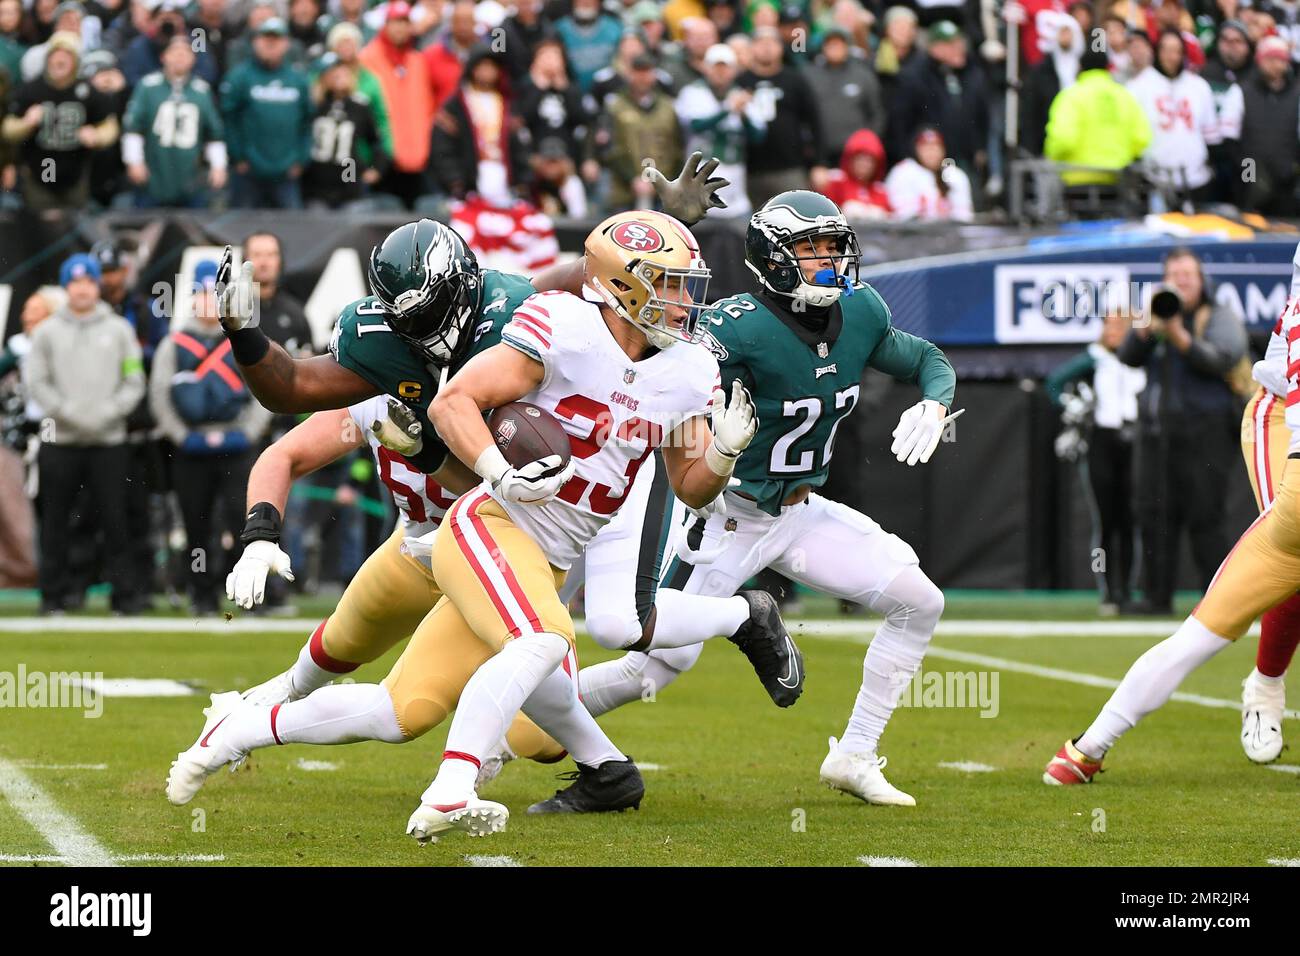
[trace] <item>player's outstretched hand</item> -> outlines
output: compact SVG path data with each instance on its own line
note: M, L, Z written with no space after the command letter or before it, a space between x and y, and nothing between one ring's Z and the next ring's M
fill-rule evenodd
M219 264L215 286L219 320L228 331L238 331L254 321L258 304L257 289L250 260L244 262L237 277L233 277L233 248L227 244Z
M492 485L507 500L522 503L541 503L553 498L573 475L577 466L577 459L572 459L558 472L552 473L561 463L560 455L551 455L518 467L509 467Z
M414 414L407 406L389 396L387 416L372 423L371 428L377 440L387 449L405 457L416 455L422 450L422 426Z
M946 425L960 415L964 409L949 415L941 403L926 399L905 410L893 432L894 439L891 449L897 460L911 466L928 462L936 449Z
M252 541L246 548L226 580L227 597L241 608L250 609L264 601L268 573L273 572L287 581L294 581L289 557L276 543L266 540Z
M710 208L726 208L726 203L716 194L723 188L730 185L730 180L713 175L720 161L716 157L702 163L703 153L697 150L687 158L681 171L675 180L667 180L663 173L653 166L647 166L643 171L643 178L652 184L665 212L689 226L693 225L705 217Z

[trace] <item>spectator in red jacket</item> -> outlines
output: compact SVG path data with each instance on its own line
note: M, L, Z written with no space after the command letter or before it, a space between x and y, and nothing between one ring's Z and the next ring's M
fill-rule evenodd
M888 218L891 210L889 199L882 182L885 170L885 156L883 144L875 132L869 129L860 129L851 135L846 142L838 168L829 173L825 195L838 205L846 217L853 220L871 220Z
M362 51L359 58L362 65L376 76L380 83L390 124L393 146L393 161L379 188L403 199L409 207L425 190L425 169L428 162L431 131L436 110L425 57L414 46L410 5L403 0L388 3L384 28Z
M434 96L435 110L441 109L456 90L461 80L462 71L471 49L479 39L478 27L475 17L475 0L457 0L448 17L448 26L436 43L425 49L424 55Z

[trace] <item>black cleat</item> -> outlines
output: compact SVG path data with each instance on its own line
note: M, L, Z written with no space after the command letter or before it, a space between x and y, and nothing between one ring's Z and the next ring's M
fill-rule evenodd
M729 640L738 646L753 666L760 680L776 705L780 707L790 707L803 692L804 670L801 653L785 627L774 599L766 592L759 590L746 590L739 593L750 605L750 619Z
M532 814L612 812L638 808L645 791L644 783L637 767L630 757L623 761L608 761L596 768L579 763L576 770L561 774L560 778L574 781L569 787L558 791L553 797L530 806L527 812Z

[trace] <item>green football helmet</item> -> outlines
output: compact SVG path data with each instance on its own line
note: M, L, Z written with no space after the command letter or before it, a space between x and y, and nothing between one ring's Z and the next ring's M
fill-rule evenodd
M391 329L431 363L441 367L447 365L471 342L468 333L481 301L482 282L476 257L462 237L451 228L428 218L397 227L370 253L368 276L372 291L385 309L385 318Z
M834 202L820 194L806 190L792 190L777 194L752 215L746 234L746 264L764 288L809 307L825 308L835 303L841 294L852 295L857 280L861 253L856 234ZM818 254L806 246L801 254L796 248L802 240L814 241L829 236L834 242L834 252ZM828 261L831 265L819 267L810 280L803 266Z

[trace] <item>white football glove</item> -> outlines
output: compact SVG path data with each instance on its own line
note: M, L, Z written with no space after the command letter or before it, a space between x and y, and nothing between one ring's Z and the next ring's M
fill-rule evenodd
M653 165L644 166L642 177L652 184L660 200L664 212L690 226L703 219L710 208L726 208L726 203L717 196L718 191L731 184L728 179L712 176L721 161L717 158L712 158L701 165L703 154L697 150L686 161L677 178L670 181Z
M758 421L751 396L737 378L732 384L730 405L724 404L725 394L722 388L715 388L712 394L711 415L711 427L713 441L705 451L705 461L716 474L730 477L736 460L753 439L758 426Z
M686 507L687 512L699 519L707 521L714 514L727 516L727 508L725 500L725 492L740 485L742 481L734 476L728 479L726 486L712 501L698 508Z
M273 572L290 583L295 579L290 566L290 558L276 543L266 540L252 541L246 548L226 580L227 597L241 608L250 609L264 601L268 572Z
M945 425L960 415L964 409L948 416L943 405L935 400L924 400L904 411L893 433L894 440L890 450L899 462L905 462L910 466L929 461L941 439Z
M387 403L387 416L372 423L372 431L378 441L387 449L405 457L416 455L422 450L422 425L411 410L407 406L389 396Z
M257 284L253 279L253 270L251 262L246 260L242 265L238 276L232 279L233 267L233 250L227 244L220 261L216 278L215 291L217 298L218 315L223 326L229 331L236 331L256 322L259 300Z
M507 500L520 503L541 503L555 496L576 471L577 461L571 458L568 464L556 474L546 474L561 465L561 458L557 455L547 456L516 468L508 463L498 447L492 444L480 454L473 470L487 481L491 488Z

